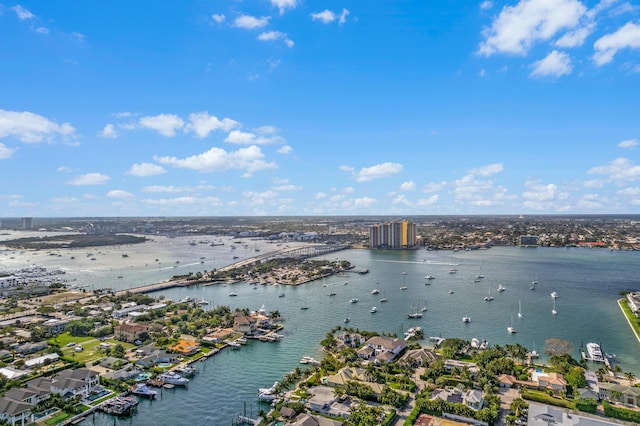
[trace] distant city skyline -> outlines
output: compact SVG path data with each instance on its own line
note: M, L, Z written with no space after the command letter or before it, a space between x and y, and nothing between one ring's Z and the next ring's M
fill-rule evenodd
M0 2L1 59L0 82L0 217L354 215L589 214L632 214L640 212L640 3L622 0L541 0L413 2L346 0L341 3L294 0L223 0L215 2Z

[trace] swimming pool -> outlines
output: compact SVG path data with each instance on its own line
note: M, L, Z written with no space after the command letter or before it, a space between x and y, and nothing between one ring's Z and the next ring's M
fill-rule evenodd
M162 368L169 368L173 365L170 363L159 363L158 362L157 367Z

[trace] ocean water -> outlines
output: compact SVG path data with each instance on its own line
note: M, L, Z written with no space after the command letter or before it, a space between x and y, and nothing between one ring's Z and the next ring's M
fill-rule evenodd
M139 425L172 424L229 425L234 416L243 413L255 417L259 408L269 409L256 400L257 388L269 386L297 367L302 356L323 357L319 342L334 326L345 326L344 317L350 317L349 327L401 334L409 327L420 325L427 336L487 339L492 344L519 343L544 355L545 339L558 338L572 341L575 357L579 357L579 348L591 340L600 343L604 351L616 354L616 361L622 369L640 375L639 343L631 331L616 302L621 291L640 290L638 253L596 249L495 247L488 250L466 251L397 251L347 250L330 254L327 259L346 259L358 268L368 268L369 274L352 273L327 278L298 286L263 286L244 283L171 289L154 293L176 300L187 296L239 308L278 310L285 319L282 341L275 343L251 342L237 351L227 350L198 365L201 371L185 389L164 390L157 401L142 401L136 414L130 418L117 419L101 414L92 415L82 423L89 425L131 424ZM169 239L160 238L144 245L72 251L57 250L56 254L6 251L0 253L1 268L20 266L27 261L46 267L65 267L74 284L120 289L157 282L174 274L220 267L233 262L232 256L243 258L278 248L263 241L244 240L248 247L230 248L231 240L224 239L225 245L212 247L208 244L189 245L191 239L181 238ZM427 308L421 319L409 319L407 313L423 307ZM552 291L559 293L555 305L558 315L553 315ZM512 321L518 332L510 335L506 329ZM522 307L523 319L517 317L519 301ZM427 286L426 274L437 277ZM462 316L471 316L471 323L462 323ZM92 252L97 259L92 262L85 252ZM495 298L490 302L483 300L489 293ZM499 284L507 289L503 292L497 292ZM358 298L357 304L349 303L350 298ZM478 282L473 282L477 275L484 275ZM380 293L373 296L372 289L378 289ZM213 241L214 237L196 239ZM228 297L232 290L238 297ZM374 305L378 313L369 312ZM306 303L309 310L299 309ZM539 283L531 289L534 280Z

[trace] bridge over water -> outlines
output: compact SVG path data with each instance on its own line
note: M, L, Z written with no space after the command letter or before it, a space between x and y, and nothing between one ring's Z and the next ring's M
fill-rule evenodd
M239 261L218 269L218 271L226 271L267 262L276 259L290 258L301 259L325 255L326 254L351 248L351 245L336 244L334 245L312 245L300 247L290 247L270 252Z

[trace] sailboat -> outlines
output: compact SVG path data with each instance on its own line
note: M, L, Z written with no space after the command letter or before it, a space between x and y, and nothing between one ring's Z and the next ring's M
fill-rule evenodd
M414 306L412 304L410 311L408 315L408 318L414 319L418 318L422 318L422 312L418 312Z
M557 315L558 311L557 313L556 306L556 300L554 297L553 302L553 306L552 313L553 315Z
M492 297L490 293L490 289L489 287L488 294L488 295L484 297L485 302L486 301L490 301L494 300L493 295Z
M305 310L309 309L309 306L308 306L306 298L305 299L305 303L301 306L301 310Z
M512 334L517 332L516 328L513 325L513 317L511 317L511 322L509 327L507 327L507 331Z
M523 318L523 315L521 309L521 300L519 300L519 305L518 316L519 318Z
M383 293L383 297L380 300L381 303L387 302L387 298L385 297L385 293L387 292Z

